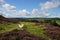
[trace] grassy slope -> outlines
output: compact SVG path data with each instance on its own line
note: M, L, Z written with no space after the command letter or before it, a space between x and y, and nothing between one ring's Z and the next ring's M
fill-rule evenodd
M56 22L59 26L60 24L60 20L56 20Z
M23 29L31 33L32 34L36 34L34 35L40 36L44 38L50 38L45 34L44 33L45 30L43 29L47 29L45 27L41 25L42 26L35 25L35 23L31 22L33 23L29 22L21 22L23 25L24 23L24 25ZM11 25L5 24L0 24L0 33L8 32L13 30L16 29L20 29L17 24L9 24Z
M35 23L27 22L21 22L26 25L22 28L25 30L31 33L32 34L36 34L34 35L40 36L44 38L48 38L46 39L50 38L45 34L44 33L44 32L46 28L45 27L41 25L42 26L35 25Z
M5 24L0 24L0 33L8 32L14 30L15 29L19 29L18 25L16 24L9 24L11 25Z

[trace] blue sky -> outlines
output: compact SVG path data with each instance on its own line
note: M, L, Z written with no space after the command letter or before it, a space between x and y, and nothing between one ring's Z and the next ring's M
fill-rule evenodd
M0 6L2 6L2 9L5 11L0 13L4 15L2 16L8 17L12 17L12 18L17 17L21 18L19 17L60 17L60 0L0 0L0 3L2 3ZM1 10L1 9L0 8L0 10Z
M17 10L27 9L29 11L33 11L31 10L35 8L39 9L41 7L39 6L40 0L17 0L19 1L15 0L10 1L12 0L6 0L6 2L17 7Z
M6 2L17 7L16 9L18 10L27 9L28 11L32 11L35 7L35 9L40 9L40 5L39 4L43 2L44 3L49 0L11 0L13 1L9 0L5 0Z

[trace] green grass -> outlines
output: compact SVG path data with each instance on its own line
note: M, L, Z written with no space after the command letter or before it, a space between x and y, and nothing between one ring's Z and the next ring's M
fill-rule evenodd
M56 22L59 26L60 24L60 20L56 20Z
M30 32L30 33L41 37L46 38L48 39L49 37L45 34L44 33L46 28L45 27L41 25L42 26L35 25L35 23L27 22L21 22L19 23L24 24L24 27L22 29L27 31ZM0 33L3 33L11 31L15 29L21 30L18 26L17 24L9 24L11 25L5 24L0 24Z
M5 24L0 24L0 33L3 33L11 31L15 29L19 29L18 25L16 24L9 24L11 25Z
M44 38L48 38L49 37L45 34L44 33L46 28L43 26L38 26L33 23L25 22L21 22L26 25L22 28L25 30L31 33L32 34L36 34L34 35L40 36Z

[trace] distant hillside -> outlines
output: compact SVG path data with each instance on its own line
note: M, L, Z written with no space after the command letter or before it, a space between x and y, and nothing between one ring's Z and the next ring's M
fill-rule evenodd
M5 23L3 22L12 23L18 23L20 21L15 18L6 18L0 15L0 23Z

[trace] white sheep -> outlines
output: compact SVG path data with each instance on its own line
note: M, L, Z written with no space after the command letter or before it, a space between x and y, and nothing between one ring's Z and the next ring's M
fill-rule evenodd
M19 24L17 25L21 28L23 28L24 24Z

